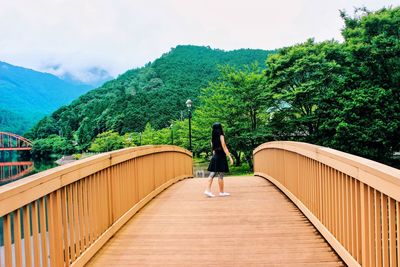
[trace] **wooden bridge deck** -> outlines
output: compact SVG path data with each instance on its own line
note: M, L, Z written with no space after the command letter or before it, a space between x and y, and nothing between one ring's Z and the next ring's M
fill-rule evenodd
M187 179L172 186L163 192L141 210L94 256L87 266L144 266L148 265L171 266L332 266L346 266L314 227L289 199L272 184L263 178L255 177L226 177L225 182L226 190L233 195L226 197L207 198L203 195L206 179ZM216 180L213 187L216 192Z

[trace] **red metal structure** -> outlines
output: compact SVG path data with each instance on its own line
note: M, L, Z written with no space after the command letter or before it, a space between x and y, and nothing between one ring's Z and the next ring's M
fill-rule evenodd
M6 132L0 132L0 151L5 151L26 150L31 150L32 144L30 140L18 135L12 133Z
M28 174L32 171L34 166L32 162L0 162L0 184L20 178Z

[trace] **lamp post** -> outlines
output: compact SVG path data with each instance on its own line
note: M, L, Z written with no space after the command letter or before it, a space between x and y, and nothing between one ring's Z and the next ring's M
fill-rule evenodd
M191 122L192 114L191 112L192 102L189 98L186 102L186 105L188 109L189 126L189 150L192 151L192 141L191 126Z
M172 122L170 126L171 132L171 144L173 145L174 144L173 133L173 126Z

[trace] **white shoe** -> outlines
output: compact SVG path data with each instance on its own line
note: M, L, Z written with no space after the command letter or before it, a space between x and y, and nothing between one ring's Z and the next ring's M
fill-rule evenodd
M221 192L220 194L219 192L219 196L223 196L222 197L226 196L230 196L230 193L225 192Z
M215 197L215 195L211 192L206 190L205 192L204 190L204 194L209 197Z

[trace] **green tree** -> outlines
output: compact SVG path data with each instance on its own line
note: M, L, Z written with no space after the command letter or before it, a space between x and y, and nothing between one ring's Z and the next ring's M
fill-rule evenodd
M50 135L49 137L42 139L38 139L33 142L32 147L31 153L33 157L38 158L48 158L52 155L56 154L57 155L69 155L75 152L76 150L72 142L72 141L57 135Z
M95 152L106 152L123 148L126 143L125 138L121 136L116 132L111 131L107 131L98 135L97 136L91 144L89 150Z
M342 99L342 108L338 111L336 133L331 140L331 145L342 150L389 164L393 162L393 153L400 150L400 144L399 140L400 132L400 38L399 32L400 26L400 7L394 8L384 8L375 12L371 12L364 9L357 9L354 17L349 16L342 12L342 16L345 22L345 27L342 32L345 39L344 48L349 53L351 74L346 85L346 91Z
M267 66L266 75L268 79L270 89L274 94L275 104L274 113L272 117L271 124L275 135L285 139L295 138L309 142L317 142L316 137L321 126L323 113L331 108L336 104L335 98L343 86L346 80L346 67L342 64L345 60L346 56L342 51L342 45L335 41L329 41L320 43L316 43L312 40L308 40L307 42L297 45L282 49L275 55L270 56L267 61Z
M200 98L202 105L195 111L194 116L195 133L203 140L204 147L209 149L210 131L205 130L210 128L213 123L218 121L223 124L225 130L227 135L227 141L235 158L237 163L240 164L240 152L244 152L246 159L252 168L252 152L255 147L270 138L266 124L266 109L272 105L271 95L266 87L266 77L256 63L241 69L229 66L222 67L219 82L212 83L202 91Z

